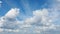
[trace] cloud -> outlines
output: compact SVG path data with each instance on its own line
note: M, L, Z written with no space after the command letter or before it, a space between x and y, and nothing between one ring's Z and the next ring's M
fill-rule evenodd
M54 17L49 17L49 11L51 10L46 9L46 8L38 10L33 11L33 16L29 18L24 19L26 20L21 21L17 19L17 17L19 14L19 9L15 8L14 8L10 10L6 13L6 15L1 17L0 20L1 25L0 23L1 32L5 31L10 32L22 32L27 34L31 34L35 33L36 34L40 34L44 32L46 32L46 34L49 32L47 31L53 31L51 32L57 31L55 30L59 31L59 29L60 26L57 26L51 22L53 22L53 20L49 18L53 18ZM7 25L8 25L8 26L7 27ZM57 29L58 29L58 30L57 30Z
M5 15L7 17L11 18L15 18L19 13L19 9L17 8L12 8L12 9L8 11Z
M41 9L43 10L39 10L33 11L33 17L29 18L28 17L25 21L26 24L38 24L36 25L40 24L38 25L45 24L46 25L47 24L52 21L50 20L48 20L48 10L46 9Z
M30 18L28 18L25 20L25 24L29 24L29 25L36 25L36 28L35 28L35 33L41 33L42 30L44 32L44 31L48 31L48 30L50 31L52 29L52 30L57 30L56 25L54 25L52 22L53 22L53 19L49 19L54 17L51 17L49 16L49 10L48 9L37 10L33 12L33 17ZM54 18L55 20L56 18ZM37 29L38 27L39 29ZM55 16L54 16L55 17ZM39 25L39 26L38 25Z
M26 19L21 21L17 19L18 14L19 16L19 10L21 10L17 8L13 8L6 13L5 16L0 17L0 32L4 32L4 31L7 32L14 32L14 33L18 32L20 34L60 34L60 25L58 26L54 24L56 20L56 19L60 19L56 17L59 17L60 13L58 11L60 10L59 6L60 7L59 3L60 5L59 1L58 3L51 3L53 4L52 11L51 9L47 9L45 8L33 11L33 16L28 18L26 18ZM4 34L5 34L6 33L4 33Z
M0 23L1 27L8 28L12 28L16 27L16 22L19 21L15 18L17 17L19 13L19 9L17 8L15 8L10 10L5 14L6 15L0 18ZM8 24L8 22L9 22L9 23ZM7 25L8 25L8 26L7 27Z

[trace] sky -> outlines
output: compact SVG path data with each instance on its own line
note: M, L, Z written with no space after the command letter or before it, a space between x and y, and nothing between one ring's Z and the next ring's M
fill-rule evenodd
M60 32L60 0L0 0L0 34L59 34Z
M3 15L9 10L12 8L18 8L22 11L20 12L24 14L22 15L32 15L30 13L35 10L38 9L45 7L49 7L44 5L46 4L48 0L47 1L43 0L44 1L40 0L2 0L2 2L3 2L0 10L1 12L4 11L4 14L2 14L0 13L2 15ZM43 5L43 6L42 7L42 5ZM27 14L27 12L28 12L28 13Z

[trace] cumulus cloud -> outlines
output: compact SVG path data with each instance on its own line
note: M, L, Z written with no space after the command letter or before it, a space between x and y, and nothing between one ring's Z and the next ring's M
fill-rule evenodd
M5 15L7 17L12 18L16 17L19 13L19 9L18 8L14 8L14 10L12 7L12 9L8 11Z
M49 16L50 13L49 12L50 10L47 9L37 10L33 12L33 17L30 18L27 18L25 21L26 24L30 24L30 25L36 25L35 30L34 30L35 33L41 33L41 32L43 33L44 31L46 34L49 34L45 32L51 31L54 32L54 31L56 32L59 31L59 29L57 30L58 27L57 27L57 25L53 24L53 21L56 19L57 19L58 16L54 13L53 16L51 15L51 16ZM53 34L53 33L50 33ZM40 25L38 26L38 25ZM57 16L57 17L56 16ZM38 29L39 28L39 29ZM57 30L57 31L56 30Z
M35 33L41 33L42 30L43 32L46 31L50 30L48 31L53 30L57 30L56 25L55 26L52 22L54 21L51 19L49 19L54 17L50 17L49 14L49 10L47 9L43 9L41 10L37 10L33 12L33 17L29 18L28 17L25 21L25 24L31 25L33 25L31 26L36 25L35 31L36 29ZM39 26L38 27L38 25L39 25ZM37 29L38 28L40 29Z
M16 27L16 23L18 22L16 18L19 13L19 9L17 8L16 8L9 10L6 14L6 15L0 18L0 23L1 27L8 28L12 28ZM7 25L8 25L8 26L7 27Z
M0 28L3 28L1 29L0 29L2 33L3 31L14 32L22 32L28 34L34 34L32 33L36 34L40 34L44 32L48 32L48 31L53 30L53 32L57 30L57 27L59 31L59 27L55 25L52 23L53 21L54 20L50 19L49 14L49 10L44 8L44 9L37 10L33 11L33 16L29 18L24 19L26 20L21 21L16 18L19 14L19 9L15 8L14 8L10 10L6 13L6 15L0 18ZM52 18L52 17L51 16L51 18ZM46 34L47 34L48 33L46 33Z
M33 11L33 14L34 16L30 18L27 18L25 21L26 24L38 24L36 25L40 24L39 25L43 24L48 25L51 23L48 23L53 21L49 19L48 16L48 9L41 9L43 10L39 10Z

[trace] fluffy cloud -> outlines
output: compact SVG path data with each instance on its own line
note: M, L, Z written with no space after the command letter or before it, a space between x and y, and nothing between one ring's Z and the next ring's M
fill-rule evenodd
M40 22L43 21L43 20L45 21L46 20L45 17L48 15L48 10L47 9L37 10L36 11L33 11L33 14L34 16L30 18L27 18L25 21L25 22L30 24L30 23L37 23L37 22ZM45 19L45 20L44 20Z
M13 9L12 9L6 13L6 15L0 18L0 24L2 28L12 28L16 27L16 23L19 21L15 18L17 17L19 13L19 9L15 8ZM7 25L8 25L8 26L7 27Z
M7 17L11 18L15 18L19 13L19 9L18 8L14 8L14 10L12 7L12 9L8 11L5 15Z
M34 16L30 18L27 18L25 21L26 24L34 24L39 25L37 24L42 25L40 24L45 25L50 25L50 22L52 22L52 20L48 18L48 9L41 9L43 10L39 10L33 11L33 14Z
M59 27L55 25L52 22L54 21L52 19L50 19L50 17L49 17L49 10L44 8L44 9L41 9L41 10L35 10L35 11L33 11L33 16L29 18L26 18L25 20L21 21L16 18L19 15L19 9L15 8L10 10L10 11L7 12L7 14L4 16L0 18L0 28L2 28L2 29L0 29L2 33L3 31L8 31L8 32L22 32L27 34L42 34L43 32L44 34L46 33L47 34L48 33L48 31L51 31L52 30L52 32L56 31L56 30L59 31ZM44 33L44 32L46 32ZM52 17L51 17L52 18ZM58 29L58 30L57 29ZM19 33L20 34L20 33Z

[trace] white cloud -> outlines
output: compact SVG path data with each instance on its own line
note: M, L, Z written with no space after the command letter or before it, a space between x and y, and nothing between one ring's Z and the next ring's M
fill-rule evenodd
M0 27L12 28L16 27L18 20L16 18L19 14L19 9L18 8L14 8L10 10L6 13L6 15L0 18ZM8 24L8 22L9 22L9 23ZM7 25L8 25L8 26L7 27Z
M19 13L19 9L17 8L13 8L7 12L5 16L11 18L15 18Z
M37 10L33 12L33 14L34 16L30 18L27 18L25 21L26 24L30 24L31 25L32 24L37 25L35 24L39 25L38 24L42 26L38 26L41 28L37 30L40 30L38 31L36 31L35 29L36 34L38 32L38 33L42 33L40 31L42 30L43 31L47 31L53 29L53 30L57 28L56 27L52 22L52 19L48 19L51 17L48 16L49 12L48 11L50 10L46 9L41 9L43 10ZM39 27L37 26L36 25L37 28L36 29Z
M34 24L32 23L37 24L43 24L41 23L45 24L43 23L47 24L49 22L47 21L51 22L51 20L48 20L48 10L47 9L43 9L41 10L37 10L33 12L33 14L34 16L30 18L27 18L25 21L26 24Z
M31 33L31 34L34 34L34 33L41 34L41 33L48 34L50 33L50 34L54 34L54 33L59 32L60 33L60 25L58 26L54 24L53 24L53 21L55 21L55 19L57 19L58 16L59 15L57 11L60 10L60 8L59 9L60 5L56 3L56 2L54 7L52 7L53 9L52 10L49 10L44 8L45 9L35 10L35 11L33 11L33 16L29 18L26 18L25 20L21 21L16 18L19 15L19 9L18 8L13 8L6 13L6 15L0 18L0 27L3 27L0 29L0 32L7 31L7 32L22 32L22 33ZM51 11L51 13L48 12ZM50 17L49 14L51 14ZM3 30L2 28L4 28ZM54 32L54 33L51 33ZM14 30L14 29L16 29ZM51 32L51 31L53 31ZM32 32L31 32L32 31Z
M33 17L27 18L25 20L21 21L16 18L19 13L19 9L15 8L15 9L12 9L9 12L7 12L7 14L5 16L1 17L0 22L1 24L0 24L2 28L5 28L3 29L3 32L4 30L9 32L22 32L23 31L23 33L27 33L28 31L29 33L37 33L38 34L42 33L42 32L50 31L50 30L57 30L58 27L52 23L53 20L52 19L50 19L50 17L48 15L49 14L49 10L44 8L44 9L41 9L41 10L36 10L36 11L33 11ZM31 32L31 29L33 32ZM2 31L2 29L1 30ZM14 29L16 29L14 30ZM52 17L51 17L52 18ZM8 25L8 26L7 26Z
M33 12L33 14L34 16L30 18L27 18L25 21L26 24L30 24L30 23L38 23L38 22L41 22L41 21L44 22L45 21L46 22L46 20L45 18L48 15L48 10L47 9L37 10ZM43 21L43 20L45 20Z

